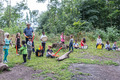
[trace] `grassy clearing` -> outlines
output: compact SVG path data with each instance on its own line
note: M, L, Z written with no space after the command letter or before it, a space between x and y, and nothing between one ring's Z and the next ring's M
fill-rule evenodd
M33 76L38 76L36 77L43 76L45 77L45 80L52 80L54 78L58 80L70 80L71 78L74 74L75 73L71 73L68 69L68 66L69 68L70 64L75 63L80 63L91 64L108 65L113 65L117 66L120 65L113 60L119 57L120 57L120 53L116 51L108 51L104 49L103 50L99 50L95 48L95 44L97 43L93 42L90 42L90 41L88 42L87 43L89 47L87 50L77 49L79 50L75 49L74 48L74 52L70 54L70 58L66 59L63 61L56 61L56 59L46 58L46 54L45 52L44 57L36 57L35 54L32 54L31 60L27 60L27 64L26 62L25 66L31 67L36 70L40 70L44 71L38 74L33 74ZM15 53L15 48L10 48L9 53L9 57L8 55L9 64L8 62L9 67L13 67L17 64L21 64L23 61L22 55L18 56ZM61 56L62 55L67 52L69 51L67 50L62 50L57 54ZM38 48L41 43L39 42L41 41L36 41L35 44L35 48ZM52 44L51 42L47 42L46 48L47 50L47 46ZM54 75L51 77L50 77L46 74L50 73ZM55 52L59 49L53 49L54 53ZM119 41L118 43L120 43Z

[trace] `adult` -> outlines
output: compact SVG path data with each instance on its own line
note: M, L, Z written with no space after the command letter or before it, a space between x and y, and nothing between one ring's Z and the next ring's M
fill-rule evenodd
M43 49L41 57L42 55L43 57L43 55L45 51L45 49L46 41L42 41L43 36L44 37L48 37L45 35L45 32L42 32L42 35L40 39L42 44Z
M29 37L35 36L34 32L32 28L31 26L30 28L31 24L27 23L27 28L25 28L23 33L26 39L26 45L29 39ZM34 41L32 41L33 52L35 53L34 45Z
M65 39L65 37L63 31L60 37L61 37L61 41L64 45Z
M97 39L96 49L98 45L102 45L102 50L104 46L104 44L102 42L102 38L101 40L100 34Z

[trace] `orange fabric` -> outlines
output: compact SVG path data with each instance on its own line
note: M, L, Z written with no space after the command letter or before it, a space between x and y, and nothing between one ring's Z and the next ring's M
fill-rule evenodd
M18 54L17 48L17 44L16 47L16 54Z

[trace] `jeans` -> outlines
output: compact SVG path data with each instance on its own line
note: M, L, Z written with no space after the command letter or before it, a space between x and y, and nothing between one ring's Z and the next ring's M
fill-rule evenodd
M55 57L47 53L46 56L46 57L50 58L48 57L54 58L55 58Z
M43 50L42 53L42 57L45 51L45 44L47 43L42 43Z
M34 40L32 43L32 47L33 47L32 51L35 52L34 44ZM26 38L26 45L28 41L28 38Z
M111 48L105 48L109 51L113 49Z
M23 54L23 59L25 63L26 61L27 54Z
M101 43L103 49L104 46L104 45L105 44ZM96 47L96 49L99 44L97 42Z
M7 61L8 51L8 49L4 49L5 53L4 54L4 61Z
M28 54L28 59L31 59L31 56L32 50L27 50Z
M73 44L72 41L69 45L69 52L71 49L71 47L73 52Z

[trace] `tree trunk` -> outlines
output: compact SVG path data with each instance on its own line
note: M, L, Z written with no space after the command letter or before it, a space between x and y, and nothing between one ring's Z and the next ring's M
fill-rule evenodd
M67 58L69 58L69 54L73 51L70 51L66 53L57 59L57 61L61 61Z

